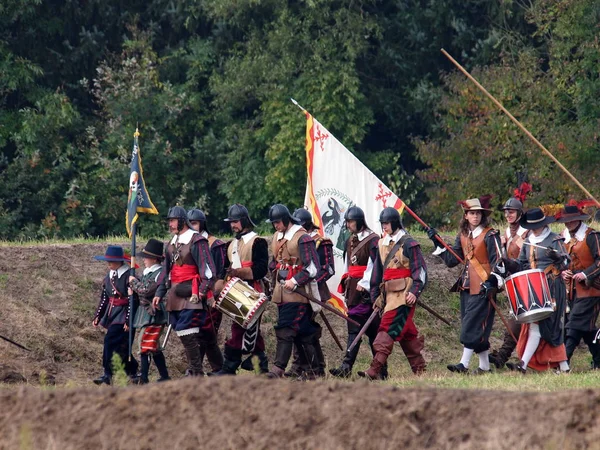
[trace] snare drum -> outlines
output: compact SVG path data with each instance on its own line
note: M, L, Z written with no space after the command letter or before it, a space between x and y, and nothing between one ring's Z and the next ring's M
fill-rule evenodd
M545 273L538 268L519 272L507 278L505 282L505 289L514 315L518 323L531 323L540 321L550 316L554 312L554 308L547 279Z
M224 286L218 298L215 303L216 307L244 329L251 328L257 321L266 307L268 299L266 295L257 291L245 282L237 277L232 277Z

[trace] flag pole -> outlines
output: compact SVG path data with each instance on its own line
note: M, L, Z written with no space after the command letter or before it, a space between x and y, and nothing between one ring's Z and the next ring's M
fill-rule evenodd
M482 91L485 95L509 117L513 123L515 123L539 148L558 165L558 167L566 173L585 194L599 206L600 204L593 196L570 172L544 145L533 136L531 132L526 128L492 95L467 71L447 52L443 48L441 51L458 69Z
M300 105L295 99L291 98L290 99L294 105L295 105L305 113L307 113L307 110Z
M129 298L129 318L128 351L128 359L130 363L132 359L133 334L134 306L134 299L135 301L133 290ZM136 240L137 224L135 221L132 225L131 257L131 264L130 275L135 277L136 257Z

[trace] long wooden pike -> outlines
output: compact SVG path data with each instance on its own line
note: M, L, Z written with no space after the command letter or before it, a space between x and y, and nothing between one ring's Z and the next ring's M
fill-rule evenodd
M497 106L535 143L542 151L556 163L558 167L566 173L582 191L600 207L600 203L569 171L565 166L561 164L559 160L540 142L527 129L494 97L466 70L447 52L443 49L440 51L471 81Z
M31 352L31 350L24 346L4 336L0 335L0 339L2 339L24 350Z
M360 323L359 323L352 319L346 316L334 307L305 293L298 289L291 291L282 286L282 289L286 290L287 292L291 292L296 293L304 297L310 301L318 304L327 310L335 314L348 322L360 327ZM284 285L283 281L281 284Z
M320 311L320 316L326 326L332 337L340 349L341 350L343 351L343 347L338 337L334 331L330 323L327 318L323 312L324 311Z
M368 319L362 327L357 335L353 341L347 349L347 353L350 353L353 349L360 341L373 321L379 313L380 309L376 307L374 307L373 311Z
M417 298L416 304L421 307L428 312L441 321L448 325L452 327L452 324L438 313L430 307L419 300Z

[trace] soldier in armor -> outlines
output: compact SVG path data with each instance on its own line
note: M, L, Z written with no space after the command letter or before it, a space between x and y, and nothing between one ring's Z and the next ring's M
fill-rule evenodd
M564 341L564 317L566 310L566 289L561 273L569 267L570 260L563 242L563 238L550 230L549 225L557 220L552 216L546 216L541 208L533 208L524 213L519 223L522 227L531 230L517 260L503 259L508 273L514 273L530 269L538 269L544 271L549 286L551 298L555 304L555 309L551 316L537 322L523 324L517 345L517 352L521 360L518 364L506 363L507 368L525 373L530 368L540 371L558 367L560 372L569 372L569 366Z
M138 364L134 357L129 354L129 329L128 325L130 314L136 314L130 310L130 305L127 293L130 273L130 267L126 262L128 261L121 246L111 246L106 247L105 255L95 256L95 260L106 261L109 270L103 281L100 299L93 321L94 328L100 325L106 329L102 361L105 374L92 381L97 385L106 384L111 384L112 376L112 360L113 354L117 353L125 365L126 372L133 380L137 373Z
M524 242L530 231L520 226L519 221L523 213L523 201L528 190L522 186L515 191L516 196L509 198L501 208L507 221L508 225L505 232L501 237L502 249L508 258L517 259ZM511 356L517 344L508 330L504 330L504 334L502 346L497 350L491 352L489 356L490 362L494 364L497 368L502 368ZM514 316L510 315L507 320L510 329L516 338L520 335L521 324L517 322Z
M255 226L246 207L240 204L233 204L228 211L228 217L223 221L228 222L235 238L227 244L226 254L227 278L236 277L242 279L259 292L264 292L263 279L267 274L268 266L268 244L266 240L258 236L253 230ZM265 344L260 329L260 318L252 327L245 329L232 320L231 335L225 344L225 359L223 367L218 375L235 375L239 366L246 370L254 370L251 357L255 354L259 360L259 368L261 373L268 374L268 360L265 350ZM242 362L243 354L250 355Z
M360 324L360 327L348 322L348 347L349 347L371 315L373 308L370 293L370 282L373 264L378 251L379 236L368 227L363 210L357 206L352 206L345 212L345 226L352 235L346 240L344 253L346 266L346 270L339 285L338 292L343 294L348 308L348 316ZM340 366L329 370L333 376L346 378L352 376L352 369L358 354L361 343L360 340L352 351L346 353ZM368 339L374 357L376 353L373 344L378 333L380 319L378 316L371 324L365 333ZM383 365L382 378L387 378L387 365Z
M598 284L600 272L600 234L583 222L591 217L582 211L582 207L586 206L585 201L578 204L567 204L559 214L558 223L565 223L565 230L561 233L565 240L566 249L572 259L569 268L562 273L562 277L567 285L568 300L571 305L568 321L566 325L566 340L565 344L567 357L569 361L582 338L585 342L593 358L592 365L593 369L600 369L600 344L594 342L598 331L596 323L600 309L600 288Z
M152 303L158 284L159 278L162 271L163 249L163 242L151 238L139 255L143 260L145 268L140 279L130 275L129 284L132 292L136 293L139 298L139 305L134 320L133 327L141 331L140 344L141 372L138 384L148 384L149 378L150 357L153 359L160 376L159 382L170 380L164 355L159 346L160 337L167 321L167 314L163 302L157 309L153 308Z
M223 286L226 272L226 243L209 233L206 216L202 210L198 209L192 209L187 212L192 229L200 233L208 242L212 258L215 265L216 271L214 275L215 282L213 290L214 298L217 298ZM223 356L218 344L218 334L222 318L222 313L215 307L209 305L209 309L207 313L207 319L202 330L202 335L200 347L201 357L203 361L205 354L213 374L220 371L223 364Z
M182 343L184 348L188 364L186 375L191 376L198 376L203 375L201 346L206 340L203 335L203 331L207 318L208 302L214 302L212 289L216 273L216 269L210 251L208 240L192 228L187 216L187 212L183 207L175 206L170 208L167 217L169 225L169 230L173 237L167 245L162 278L152 303L156 309L166 295L166 309L169 313L169 321Z
M333 249L333 244L331 240L320 235L319 228L313 222L313 218L310 212L304 208L295 209L293 216L296 220L307 232L314 239L319 261L318 275L315 279L319 291L320 299L325 302L331 298L331 294L326 282L335 273ZM316 330L313 336L313 342L318 360L316 362L306 361L305 355L297 345L294 346L294 360L291 369L285 375L288 377L305 377L308 379L325 375L326 361L321 347L320 340L322 333L322 327L313 317L312 324Z
M453 292L460 292L461 330L460 340L463 345L463 354L459 363L447 366L448 370L459 373L467 373L470 360L474 352L479 355L479 367L475 374L490 373L489 350L490 346L489 339L492 329L495 312L488 298L490 294L495 299L499 278L491 273L501 260L500 239L498 231L488 225L488 217L491 212L489 206L490 196L484 196L479 198L469 199L461 202L463 217L460 224L460 231L452 247L453 251L466 262L459 278L451 290ZM453 267L459 264L459 260L438 242L435 228L429 228L428 235L436 249L434 254L439 255L448 267Z
M270 208L268 220L276 230L272 241L273 259L269 266L274 278L272 301L278 308L278 320L275 326L275 333L277 338L276 357L268 375L269 378L279 378L284 376L285 370L291 356L294 344L298 345L307 361L318 361L313 338L316 330L310 318L320 310L320 306L309 302L300 292L318 298L319 294L315 279L319 272L319 261L314 241L291 214L285 205L275 204Z
M399 212L391 207L385 207L380 214L380 222L385 236L377 244L378 248L373 264L370 282L370 294L376 308L383 312L373 347L375 354L368 370L358 372L359 376L373 380L382 379L382 371L393 348L394 343L399 341L414 374L422 374L426 368L426 363L421 353L424 346L424 339L419 334L413 320L416 303L427 283L427 268L418 242L411 237L403 228Z

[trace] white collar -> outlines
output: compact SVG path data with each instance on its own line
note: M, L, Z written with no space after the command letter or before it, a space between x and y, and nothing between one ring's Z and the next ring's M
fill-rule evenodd
M253 231L251 231L241 236L241 238L246 245L253 237L257 236L257 233Z
M183 233L178 235L174 235L170 243L174 245L176 242L180 244L184 245L188 244L191 240L194 234L198 234L198 232L192 229L189 229L184 232Z
M360 232L356 234L357 237L359 241L361 241L373 233L372 230L371 230L367 228Z
M117 274L117 278L120 278L126 271L130 269L130 267L128 264L124 264L118 268L116 272ZM112 278L115 272L114 270L110 270L109 277Z
M519 226L519 227L517 230L516 235L517 235L521 237L529 230L524 229L523 227ZM509 236L510 238L510 227L507 227L506 232L507 239Z
M318 236L318 230L314 230L310 233L309 234L310 236L314 238L317 236Z
M586 233L588 226L584 223L582 222L578 230L577 231L574 236L576 240L580 242L584 241ZM569 242L571 239L571 235L568 229L566 227L563 232L563 238L564 236L566 242Z
M392 242L397 243L400 238L406 234L406 233L403 229L399 229L397 233L391 236L386 233L384 237L383 238L383 245L389 245L391 241Z
M543 231L539 236L535 236L533 232L529 235L528 239L530 243L537 244L538 244L543 241L550 235L551 231L549 227L545 226Z
M480 225L470 232L470 236L471 234L472 239L476 239L482 232L485 229Z
M209 236L207 231L203 230L200 234L202 236L206 239L208 239L208 235Z
M293 237L296 232L302 228L302 226L300 225L294 224L284 233L286 234L279 232L277 234L277 239L278 241L284 238L289 241Z
M159 264L157 263L148 268L145 268L143 272L143 275L153 272L161 268L162 267L161 264Z

